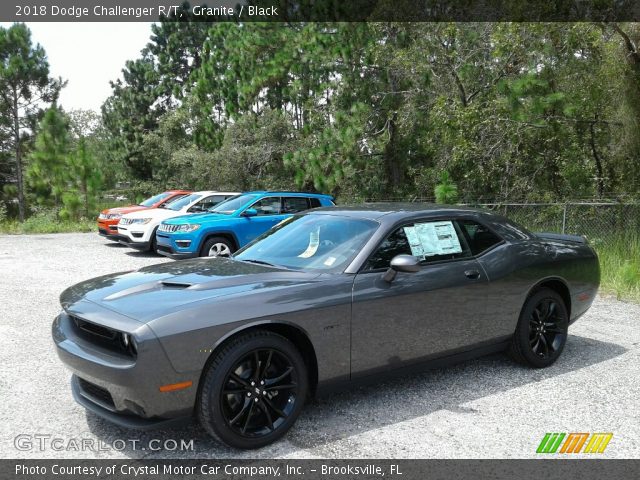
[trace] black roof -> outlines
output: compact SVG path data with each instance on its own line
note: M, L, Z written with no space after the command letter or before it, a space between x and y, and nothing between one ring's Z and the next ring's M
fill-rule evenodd
M353 217L378 220L382 217L388 217L393 220L403 217L414 217L424 215L449 215L453 214L475 216L483 216L487 215L494 216L491 212L470 207L453 205L446 205L430 203L404 203L387 202L383 203L368 203L353 205L340 205L333 207L325 207L314 209L313 212L323 214L336 214Z

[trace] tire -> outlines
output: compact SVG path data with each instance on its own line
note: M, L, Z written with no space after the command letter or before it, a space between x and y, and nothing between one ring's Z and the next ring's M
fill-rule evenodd
M560 356L566 343L568 335L568 315L567 308L561 296L553 290L546 288L542 288L530 295L525 302L509 350L511 357L518 362L536 368L543 368L552 365Z
M230 341L214 354L202 378L196 409L197 416L200 423L210 435L232 447L243 449L254 449L270 444L283 436L295 422L303 407L308 389L308 379L306 365L299 351L288 339L274 333L258 330L238 337Z
M157 240L156 236L157 230L157 226L156 229L152 232L150 245L149 252L153 253L158 254L157 247Z
M207 240L203 245L199 253L199 257L205 257L228 256L232 254L235 250L233 244L227 239L223 237L212 237ZM215 255L211 254L215 249L219 252Z

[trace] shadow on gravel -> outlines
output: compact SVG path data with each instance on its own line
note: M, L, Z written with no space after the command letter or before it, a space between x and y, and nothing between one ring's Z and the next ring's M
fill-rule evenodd
M619 345L573 335L570 338L561 357L555 365L546 369L532 369L516 364L505 355L498 354L464 362L447 368L435 369L354 389L315 400L306 406L296 424L283 441L259 450L245 452L231 449L210 438L195 422L182 428L139 432L118 428L88 413L87 420L90 430L103 441L110 443L117 439L139 439L139 445L146 445L151 439L158 439L161 446L168 439L188 442L193 439L193 451L145 451L126 449L119 452L133 458L249 458L282 456L300 449L309 449L388 425L413 419L443 409L466 415L473 415L476 410L463 406L467 402L532 383L542 381L612 359L627 351Z
M130 250L125 252L126 255L137 258L163 258L162 256L154 252L146 251L140 251L132 249Z
M122 249L129 248L125 245L121 244L117 242L113 242L109 241L109 243L104 243L104 246L108 247L106 248Z

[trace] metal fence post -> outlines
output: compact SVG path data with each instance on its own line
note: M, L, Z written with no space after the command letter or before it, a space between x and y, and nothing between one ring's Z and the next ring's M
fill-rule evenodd
M562 234L565 234L566 229L566 225L567 207L568 203L565 202L564 205L563 209L562 228Z

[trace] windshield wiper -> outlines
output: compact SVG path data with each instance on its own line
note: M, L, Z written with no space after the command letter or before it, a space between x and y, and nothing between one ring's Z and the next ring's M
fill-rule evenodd
M244 259L240 261L251 263L259 264L269 266L276 267L276 265L261 260L251 259Z

